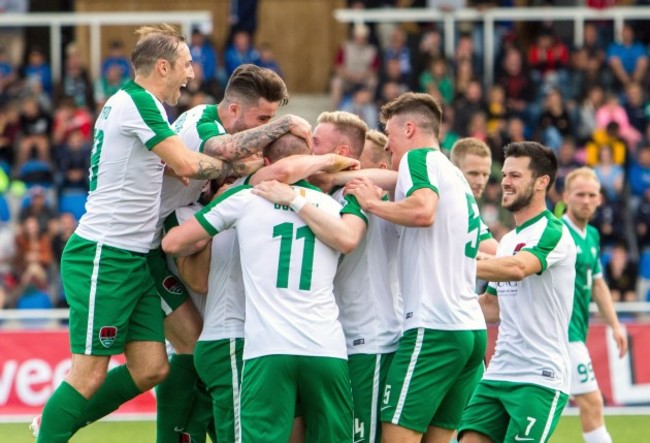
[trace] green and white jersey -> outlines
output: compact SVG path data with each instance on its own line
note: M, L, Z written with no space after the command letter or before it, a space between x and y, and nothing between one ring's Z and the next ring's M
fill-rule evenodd
M575 341L586 342L589 323L589 307L591 300L593 280L602 278L602 269L600 261L600 237L597 229L588 224L584 232L572 223L569 217L565 213L563 221L569 229L577 248L576 271L573 306L572 314L569 326L569 342Z
M357 354L376 354L393 352L397 349L401 331L401 325L395 309L395 299L397 295L390 279L393 273L390 266L396 263L387 258L396 255L396 249L389 249L396 244L387 237L396 233L389 223L378 217L363 213L367 224L367 232L361 242L353 252L343 257L336 274L334 282L334 293L340 310L339 319L346 337L348 355ZM343 190L339 189L331 195L343 206L351 196L343 196Z
M229 228L235 228L239 245L246 298L244 359L277 354L347 358L345 339L338 317L338 310L333 293L333 282L340 253L318 240L306 224L287 206L275 205L253 194L250 186L240 186L227 191L196 215L197 220L212 236ZM347 212L360 214L360 207L350 204L342 208L334 199L302 180L293 186L311 203L334 217Z
M194 203L192 204L178 208L169 214L165 222L165 231L167 231L191 218L199 211L203 209L202 205L198 203ZM205 317L206 309L206 296L197 293L191 290L181 277L174 257L170 255L166 255L166 261L168 269L182 282L190 295L193 303L202 317Z
M483 221L480 217L479 220L480 225L479 230L479 243L483 241L488 239L493 238L493 237L488 227Z
M161 159L150 150L164 139L175 135L167 121L166 113L161 102L152 94L131 80L107 101L95 123L94 140L91 156L89 195L86 205L86 213L81 217L76 233L86 239L122 249L142 253L149 252L158 219L163 167Z
M438 194L439 200L434 223L431 227L419 228L399 226L398 265L399 283L404 305L404 330L422 327L437 330L478 330L487 328L474 288L476 277L476 260L479 244L480 219L477 205L470 188L462 174L440 151L430 148L410 150L403 157L400 163L394 201L403 200L419 189L428 188Z
M550 212L546 210L507 234L501 239L497 251L497 257L511 256L522 250L530 252L539 259L543 270L538 274L529 276L518 282L491 282L486 292L499 296L500 318L495 351L483 379L535 384L568 393L570 386L570 363L568 349L568 329L573 303L573 292L575 277L576 248L568 228Z
M208 138L226 134L225 130L218 115L216 105L199 105L181 114L171 127L180 137L189 150L196 152L203 152L203 147ZM151 246L152 249L158 247L161 241L161 233L164 220L177 208L191 204L197 201L207 180L196 180L190 179L187 187L178 179L164 175L161 193L160 216L156 229L156 234Z

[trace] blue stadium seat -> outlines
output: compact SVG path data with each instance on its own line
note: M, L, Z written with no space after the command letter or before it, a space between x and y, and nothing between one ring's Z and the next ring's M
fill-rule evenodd
M8 203L4 194L0 194L0 221L4 222L8 222L10 220L11 216L10 209Z
M650 250L644 250L641 254L639 265L639 275L643 278L650 279Z
M74 216L76 220L79 220L86 211L85 205L87 198L87 192L80 190L62 190L59 200L59 208L58 206L59 213L69 212Z

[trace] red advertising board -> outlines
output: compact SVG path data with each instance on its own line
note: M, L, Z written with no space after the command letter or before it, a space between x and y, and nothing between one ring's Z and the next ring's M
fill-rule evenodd
M56 386L60 383L70 366L70 358L67 331L39 330L27 330L25 331L0 331L0 416L29 416L38 414ZM618 358L616 346L604 325L593 325L589 333L588 345L596 374L607 405L612 406L635 405L650 405L650 331L650 324L628 324L626 327L630 344L630 353L622 359ZM151 414L155 412L155 395L150 391L123 405L116 414ZM488 354L492 355L496 334L496 328L490 328ZM115 365L123 363L123 356L116 356L111 362Z
M61 381L70 368L70 354L67 330L19 330L15 331L0 331L0 416L27 416L39 414L48 398ZM139 396L121 407L117 413L155 413L155 399L152 390ZM124 356L120 355L111 359L111 365L118 365L124 362Z

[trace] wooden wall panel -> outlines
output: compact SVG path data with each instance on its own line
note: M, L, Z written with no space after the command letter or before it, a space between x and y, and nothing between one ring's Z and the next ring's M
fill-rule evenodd
M333 9L345 6L345 0L260 0L258 14L257 44L265 42L271 45L284 72L290 92L326 92L333 58L337 48L344 38L346 26L336 23L333 17ZM131 11L207 10L213 12L213 41L216 43L221 56L228 32L228 25L227 21L229 4L228 0L178 0L174 1L146 0L76 0L76 10L80 12L104 11L108 12ZM130 26L107 26L102 29L102 58L106 53L110 40L118 38L124 41L129 53L135 42L134 31L136 27ZM89 49L89 29L83 25L77 28L77 38L82 54L87 54Z

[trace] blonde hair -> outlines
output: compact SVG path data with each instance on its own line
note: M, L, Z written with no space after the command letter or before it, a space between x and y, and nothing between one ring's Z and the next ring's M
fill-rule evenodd
M347 138L349 142L351 150L351 155L358 159L362 152L368 128L367 124L357 115L343 111L336 111L332 112L324 112L319 115L317 120L317 124L328 123L333 125L339 133Z
M185 42L186 38L173 26L166 24L158 25L146 25L138 28L135 32L138 37L138 41L131 55L131 61L135 72L145 76L149 75L158 60L162 59L166 60L173 66L178 56L178 48L180 44Z
M593 169L589 167L584 166L573 170L565 177L565 190L568 190L571 186L572 183L575 179L580 178L590 179L596 182L600 188L601 183Z
M388 139L386 135L377 130L371 129L366 132L365 140L371 142L370 144L364 144L364 150L370 150L372 162L377 163L383 160L390 166L391 162L391 154L385 149Z
M460 162L469 154L475 155L483 158L486 157L491 157L491 151L486 143L479 139L471 137L468 137L457 140L452 147L450 155L451 162L455 165L458 166Z

